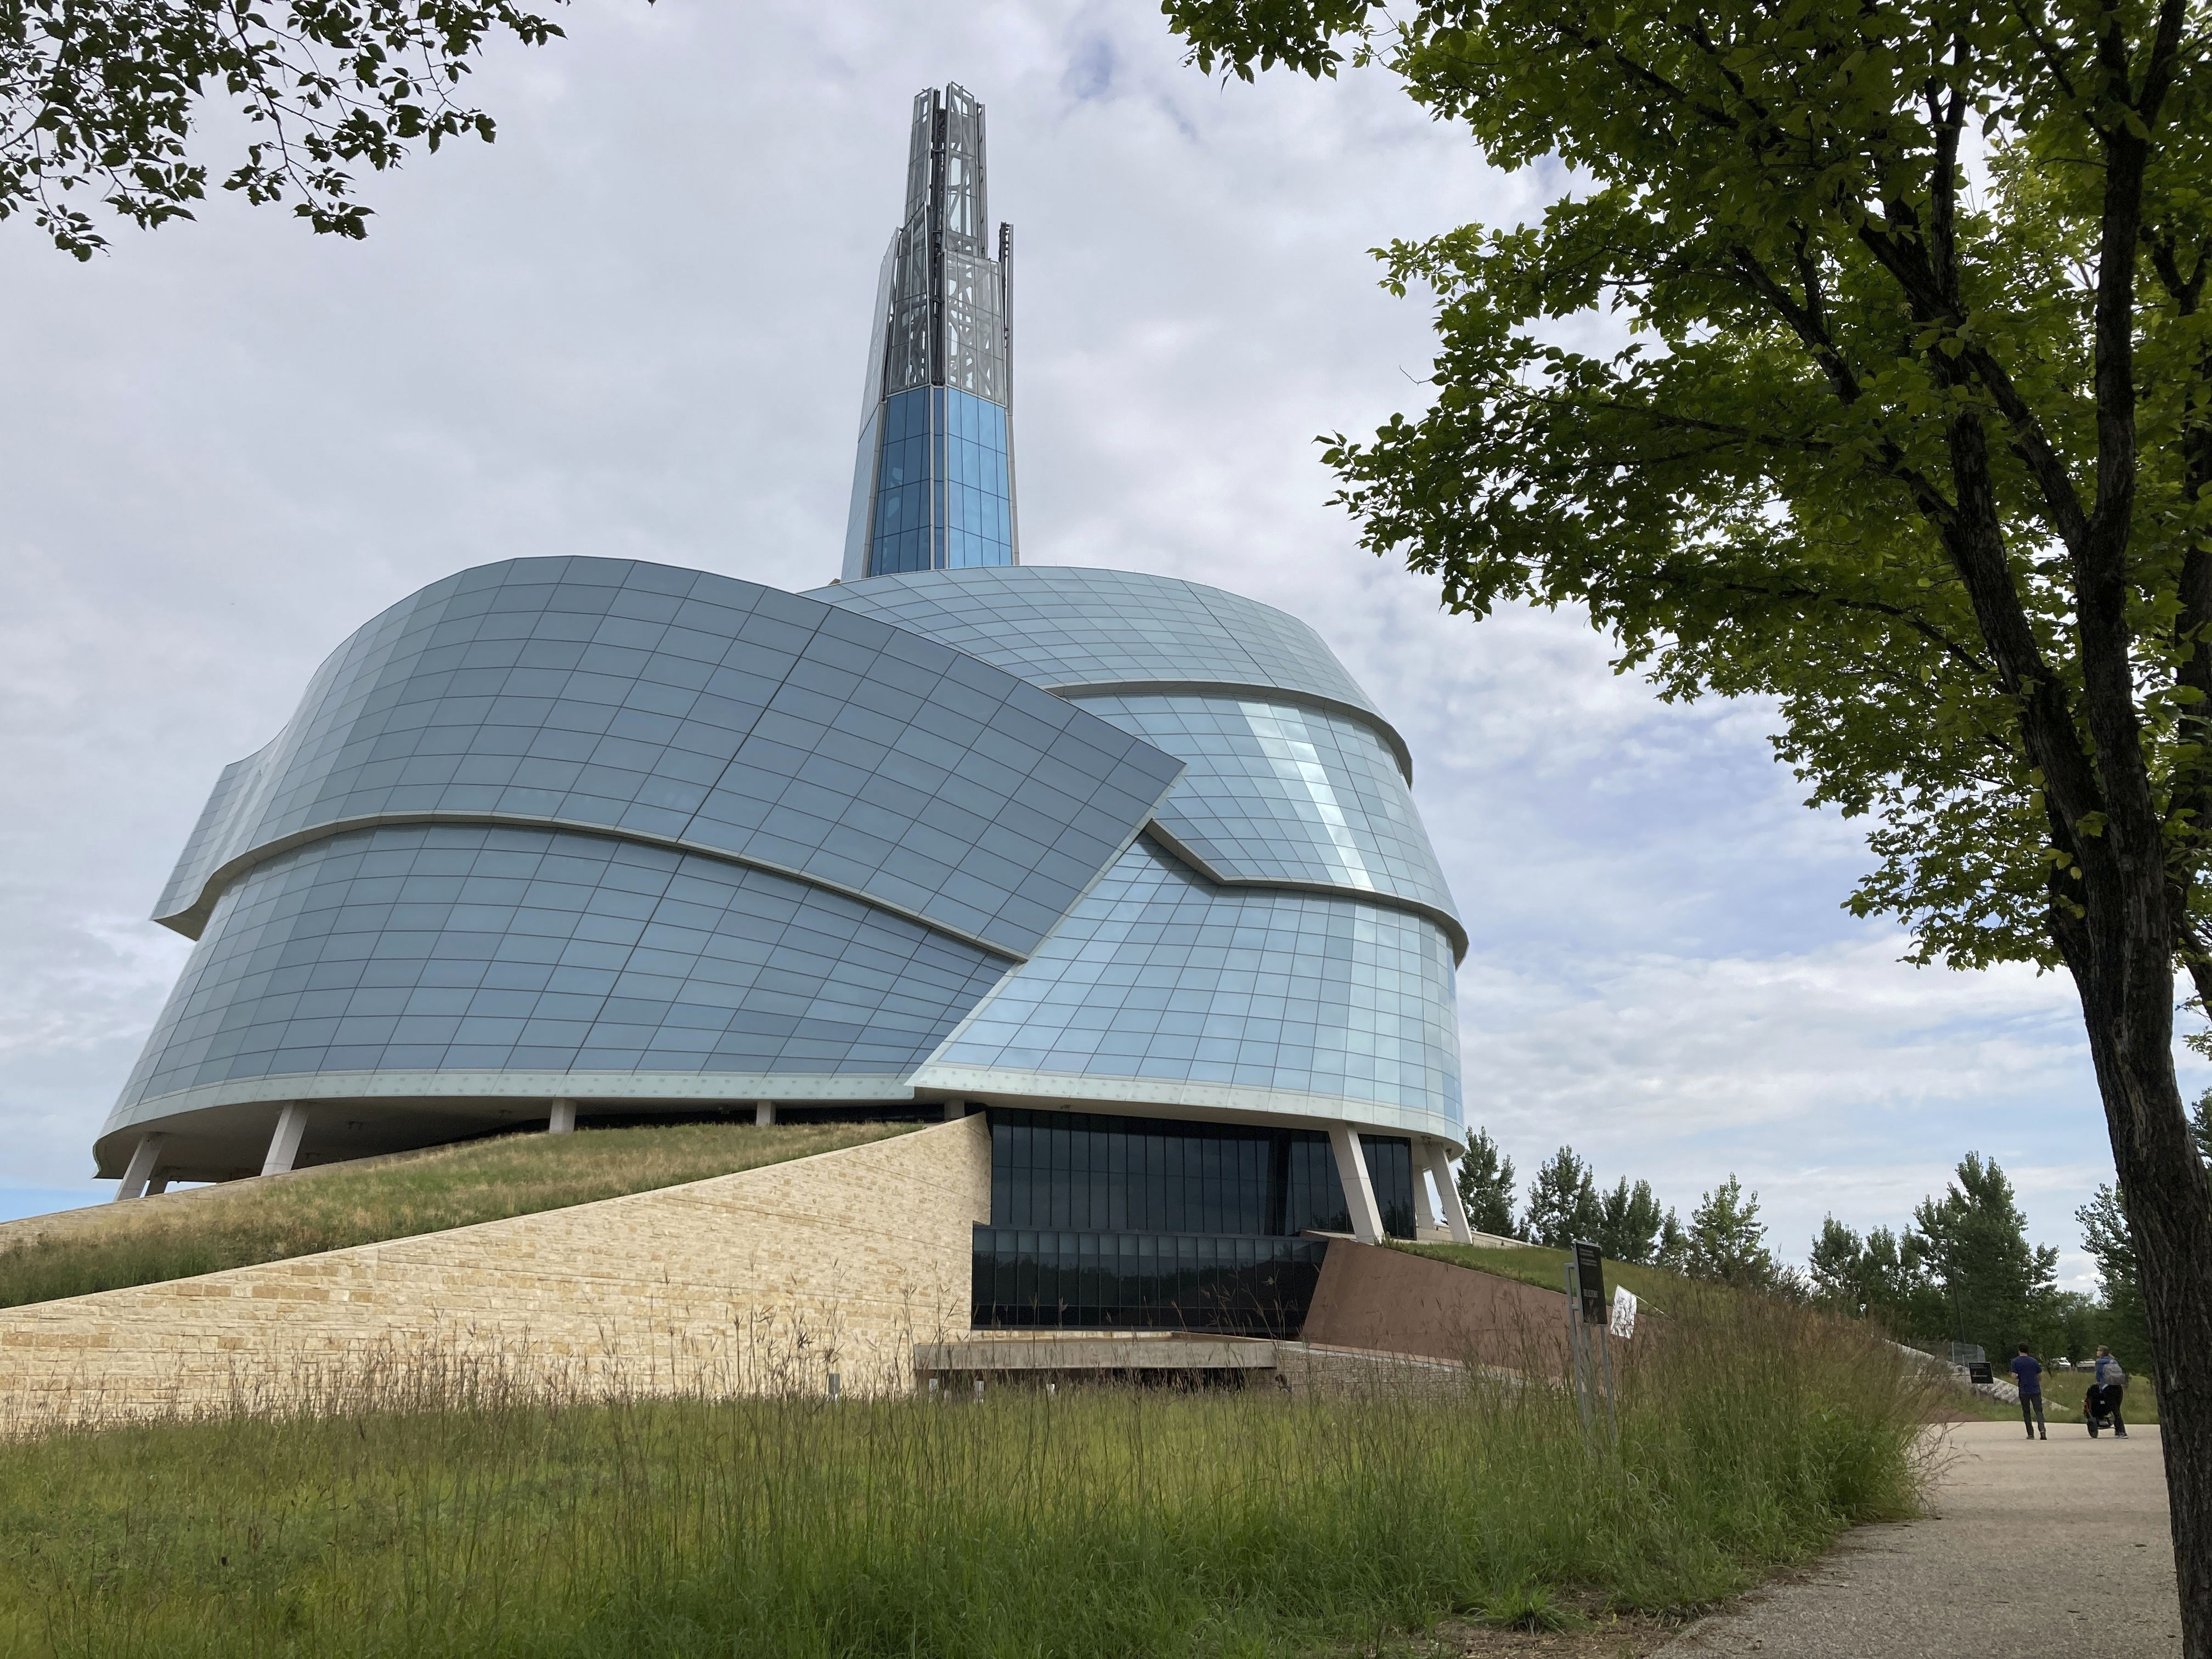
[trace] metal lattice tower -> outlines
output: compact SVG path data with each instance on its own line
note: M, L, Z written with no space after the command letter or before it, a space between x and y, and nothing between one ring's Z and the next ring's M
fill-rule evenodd
M955 83L918 94L914 103L903 221L890 240L879 274L843 571L844 580L917 570L1018 563L1011 411L1011 226L1000 224L994 249L988 235L984 106Z

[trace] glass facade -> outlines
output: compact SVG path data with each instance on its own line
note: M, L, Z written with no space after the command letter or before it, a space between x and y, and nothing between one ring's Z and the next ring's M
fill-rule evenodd
M1214 587L1152 574L1088 568L1028 565L851 580L808 592L805 597L926 635L1042 687L1139 691L1149 685L1165 690L1210 687L1276 690L1333 707L1368 726L1387 745L1409 783L1412 766L1402 740L1311 628L1273 607Z
M922 386L887 398L880 413L880 447L867 568L870 575L1012 564L1014 558L1011 455L1007 411L998 404L956 388Z
M998 1226L1083 1231L1294 1236L1307 1231L1349 1231L1350 1216L1328 1137L1322 1132L1070 1113L994 1109L990 1115L993 1144L992 1222ZM1401 1138L1362 1135L1370 1174L1389 1233L1413 1237L1411 1143Z
M890 914L799 880L618 839L563 832L433 823L333 835L262 863L225 890L118 1105L232 1079L327 1073L482 1071L902 1074L923 1060L1004 971L997 957Z
M1030 1074L1036 1092L1054 1090L1055 1077L1113 1078L1233 1085L1379 1104L1395 1126L1457 1137L1460 1086L1452 951L1437 924L1415 914L1343 897L1213 886L1141 839L1129 848L1030 959L1014 970L941 1049L922 1078L942 1069L981 1088L967 1067Z
M1187 695L1081 697L1079 705L1186 763L1186 773L1153 817L1157 824L1215 873L1231 880L1325 885L1390 896L1419 906L1449 924L1456 949L1465 946L1448 886L1422 827L1408 787L1387 748L1366 724L1341 714L1283 702Z
M1322 1127L1358 1127L1390 1226L1410 1224L1411 1136L1460 1139L1454 953L1462 936L1412 805L1395 735L1308 629L1249 601L1163 577L1018 566L921 572L793 595L717 575L614 560L521 559L459 573L391 607L332 653L277 738L222 773L158 912L198 944L97 1146L111 1173L146 1127L171 1135L175 1167L193 1167L196 1115L295 1097L394 1102L388 1115L558 1098L618 1112L988 1097L1159 1115L1190 1108L1314 1122L1316 1132L1256 1142L1195 1132L1176 1143L1174 1183L1087 1188L1086 1208L1057 1209L1058 1176L997 1219L1018 1234L1255 1239L1348 1225ZM209 1115L204 1166L252 1167ZM1040 1262L1060 1246L1006 1246Z
M1296 1336L1310 1301L1324 1247L1299 1233L1351 1231L1350 1215L1328 1137L1321 1132L1054 1112L993 1110L991 1224L975 1230L974 1323L982 1327L1206 1330ZM1388 1233L1414 1237L1411 1143L1402 1139L1362 1134L1360 1142Z
M822 880L1016 956L1032 950L1170 787L1180 763L1043 690L914 635L773 589L702 573L620 561L527 558L469 571L428 587L364 627L325 662L286 731L264 751L227 769L162 899L161 918L196 937L218 871L255 849L316 828L395 816L470 816L641 834Z
M979 1226L974 1230L972 1322L975 1328L1184 1331L1296 1339L1310 1305L1328 1246L1323 1239L1054 1231Z

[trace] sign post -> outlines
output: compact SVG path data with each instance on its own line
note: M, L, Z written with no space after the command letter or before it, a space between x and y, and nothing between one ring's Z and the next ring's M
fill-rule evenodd
M1599 1406L1601 1399L1608 1445L1617 1449L1619 1435L1608 1338L1614 1316L1605 1294L1601 1252L1596 1243L1577 1240L1571 1243L1565 1273L1571 1358L1577 1405L1586 1439L1595 1433Z

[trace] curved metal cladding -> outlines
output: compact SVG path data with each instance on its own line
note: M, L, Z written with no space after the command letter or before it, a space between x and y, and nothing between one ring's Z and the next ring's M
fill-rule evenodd
M1036 566L908 574L830 586L810 595L928 635L1029 678L1187 763L1145 836L912 1079L920 1089L1298 1114L1458 1139L1461 1121L1454 972L1468 939L1412 799L1406 746L1312 629L1269 606L1199 585L1132 573Z
M445 1100L489 1097L910 1099L900 1079L1011 965L1034 950L1139 830L1182 764L1111 723L952 647L817 601L708 574L614 561L540 558L480 568L432 585L373 620L323 664L292 722L261 752L225 770L163 897L157 918L200 942L96 1148L104 1166L118 1164L132 1127L175 1131L164 1167L193 1168L189 1131L245 1103L297 1099Z

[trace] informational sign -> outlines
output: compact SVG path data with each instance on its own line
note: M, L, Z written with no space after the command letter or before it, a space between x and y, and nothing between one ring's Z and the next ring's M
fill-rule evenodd
M1624 1285L1617 1285L1613 1297L1610 1334L1625 1341L1633 1337L1638 1306L1638 1297Z
M1586 1324L1605 1325L1609 1321L1603 1282L1601 1252L1596 1243L1577 1240L1572 1246L1582 1321Z

